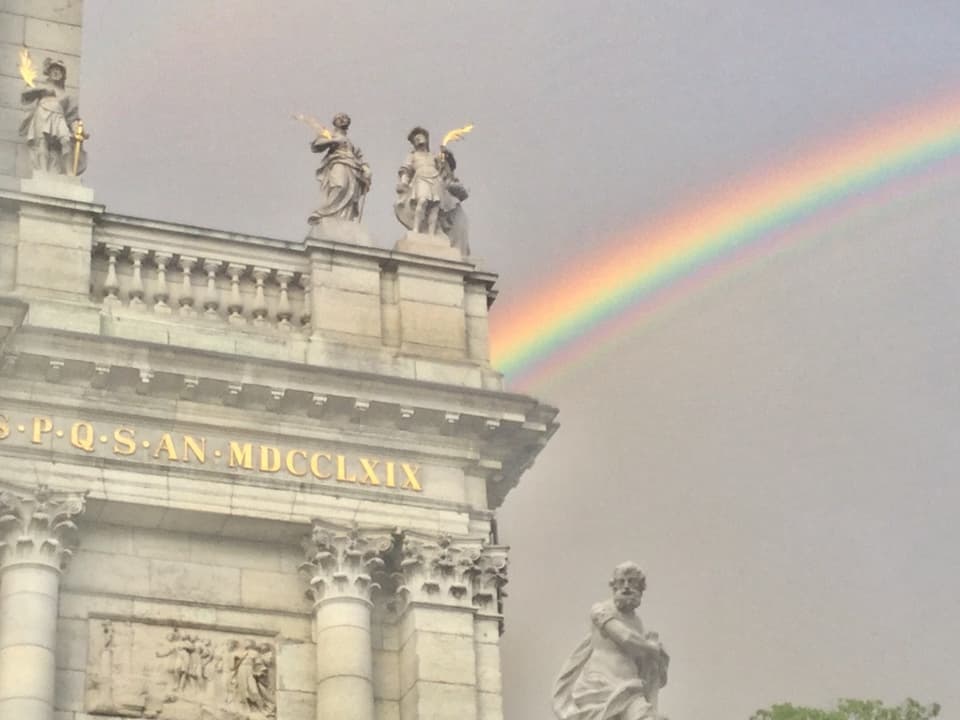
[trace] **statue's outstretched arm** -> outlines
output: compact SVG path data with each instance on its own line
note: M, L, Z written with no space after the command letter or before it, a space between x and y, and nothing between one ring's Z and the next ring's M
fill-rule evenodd
M611 618L603 624L601 630L612 639L632 657L641 661L653 657L658 657L661 650L659 643L651 642L642 634L633 629L617 618Z

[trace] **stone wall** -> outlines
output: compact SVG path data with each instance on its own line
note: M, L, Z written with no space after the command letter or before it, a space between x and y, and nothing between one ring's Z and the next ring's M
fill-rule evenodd
M264 693L283 720L314 720L314 646L311 636L311 609L298 568L304 552L294 544L278 544L192 533L97 523L80 522L80 544L63 579L57 635L57 672L56 709L62 713L121 715L125 707L132 717L149 717L151 711L162 709L161 718L205 717L230 717L219 707L234 705L226 693L233 668L225 658L232 640L239 646L232 652L242 652L247 644L268 645L272 654L264 664L268 685ZM178 688L175 670L176 643L166 639L174 633L199 647L183 654L193 658L208 640L211 659L199 673L188 670L183 689ZM114 629L112 706L96 681L98 673L103 675L103 627L108 621Z

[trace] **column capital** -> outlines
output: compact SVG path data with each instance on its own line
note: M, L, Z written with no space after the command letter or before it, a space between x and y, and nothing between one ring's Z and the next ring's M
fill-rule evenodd
M403 533L401 552L400 571L402 583L397 590L401 612L413 602L456 607L499 616L500 601L505 595L503 588L507 581L507 548L488 544L477 538L455 538L449 535L428 536L413 532Z
M306 595L318 604L325 600L337 598L353 598L370 602L373 593L381 587L380 580L386 570L386 556L394 546L396 535L394 529L333 524L316 518L312 524L311 534L301 543L306 555L306 561L299 568L301 573L308 578L309 586Z
M77 544L77 528L73 520L85 510L85 493L56 493L44 484L34 490L18 491L3 490L0 494L0 571L17 564L37 564L46 565L58 571L65 569Z

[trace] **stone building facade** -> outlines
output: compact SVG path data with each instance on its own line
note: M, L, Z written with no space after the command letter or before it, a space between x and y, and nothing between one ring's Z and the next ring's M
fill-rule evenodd
M501 376L490 366L487 317L496 277L468 260L440 252L380 249L314 233L305 241L291 242L110 214L76 178L45 175L17 178L17 147L3 136L0 193L0 720L85 720L122 717L185 720L407 720L422 719L494 720L502 717L499 649L508 550L497 542L494 511L556 429L556 409L503 389ZM9 74L8 46L24 45L79 59L79 2L5 3L22 36L4 35L2 73ZM1 123L8 127L9 78L3 78Z

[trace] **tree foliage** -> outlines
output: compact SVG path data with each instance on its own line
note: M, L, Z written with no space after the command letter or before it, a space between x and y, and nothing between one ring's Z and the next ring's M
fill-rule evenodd
M844 699L839 702L834 710L825 710L796 706L789 704L778 704L768 709L757 711L750 720L930 720L939 716L941 707L937 704L923 705L915 700L909 699L899 706L887 706L876 700L862 700Z

